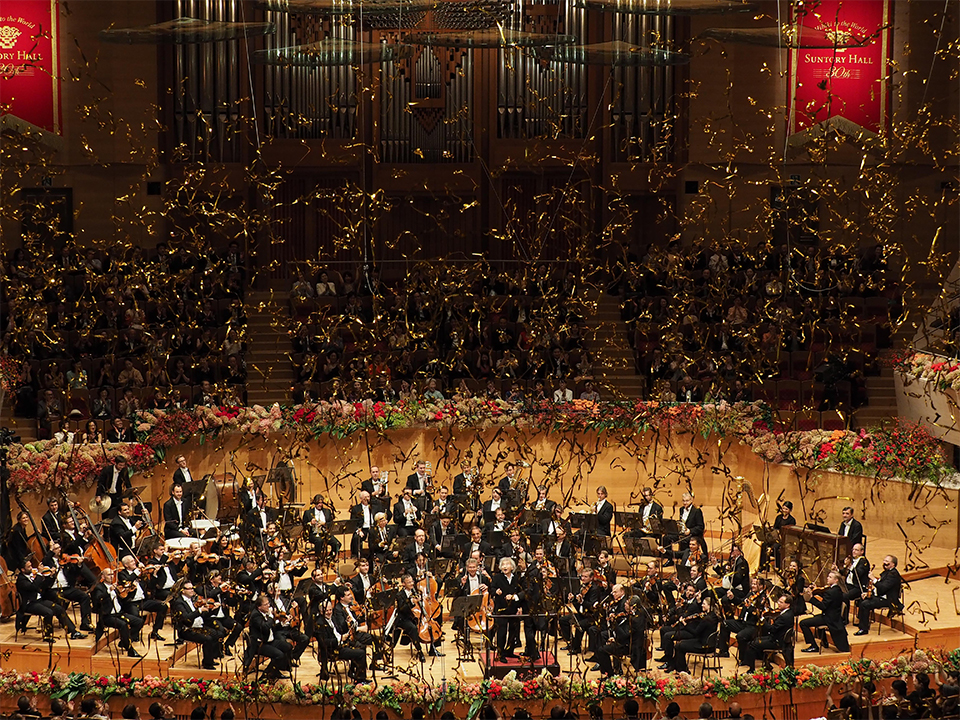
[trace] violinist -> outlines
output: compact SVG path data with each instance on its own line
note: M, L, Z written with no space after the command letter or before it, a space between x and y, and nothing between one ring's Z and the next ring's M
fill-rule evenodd
M20 603L20 609L18 613L19 632L25 632L28 614L42 617L44 640L53 643L53 618L57 618L72 640L84 639L86 635L78 631L63 605L49 598L49 590L53 587L55 578L51 573L41 574L33 567L31 560L25 560L16 581L16 587Z
M42 536L49 541L55 541L59 542L61 538L61 523L59 515L59 500L55 497L50 497L47 500L48 511L42 516L40 525Z
M806 604L803 593L807 581L805 573L801 568L798 561L794 559L787 564L787 568L780 576L784 584L785 588L791 597L791 607L796 618L806 613Z
M422 514L419 508L414 501L413 496L413 490L408 486L403 489L403 493L400 499L395 505L393 511L393 520L396 527L396 532L397 536L402 537L412 535L422 522Z
M662 546L658 548L663 556L667 558L668 562L675 562L681 567L687 568L698 567L703 567L708 560L707 555L702 549L697 538L691 537L686 540L682 550L674 551L667 547Z
M265 674L268 679L278 679L287 677L290 669L290 657L292 650L290 645L278 632L279 628L273 616L269 597L265 594L259 596L256 608L250 615L249 622L249 639L243 662L244 668L249 668L254 658L258 655L269 658L271 662Z
M118 513L123 494L132 487L130 470L128 469L126 458L118 453L114 458L112 464L104 467L99 476L95 499L99 503L105 498L109 498L112 506L104 513L104 517L113 517Z
M883 558L883 570L877 579L869 575L869 581L871 588L863 592L858 611L858 630L855 635L866 635L869 629L871 611L890 606L902 611L901 591L902 579L897 568L898 561L895 556L888 555Z
M158 544L153 548L151 557L145 562L154 569L147 584L154 599L162 602L166 601L179 576L177 564L167 555L163 545Z
M200 644L202 648L202 668L208 670L216 669L214 663L222 656L221 639L228 633L216 626L214 617L221 606L216 602L208 604L201 601L192 582L186 581L180 595L174 597L170 604L171 611L178 634L179 639Z
M329 532L329 526L335 519L333 511L325 506L325 502L322 494L317 494L312 498L313 508L305 512L302 519L304 530L308 535L309 541L313 544L318 564L327 556L327 548L334 559L340 556L341 542L335 535Z
M694 637L690 631L694 619L699 619L702 611L702 606L695 588L690 584L686 584L683 588L683 601L672 608L668 614L667 621L660 630L661 644L663 655L656 661L664 663L658 667L665 670L672 669L675 644L681 640Z
M141 582L143 575L135 557L131 555L124 555L121 560L123 567L117 575L119 585L129 589L121 604L124 614L142 618L144 611L148 613L153 612L155 616L153 628L149 637L154 640L162 642L166 639L160 635L167 615L168 609L165 603L150 597Z
M667 662L667 667L661 669L672 669L678 672L685 673L689 672L686 660L687 653L700 653L712 651L714 642L711 637L716 633L719 621L718 617L713 610L713 598L706 596L701 600L702 613L698 619L692 619L689 623L684 637L675 643L672 662Z
M380 506L372 502L370 492L363 488L358 495L359 502L350 509L350 518L358 523L351 539L351 553L353 557L358 557L362 552L364 544L369 540L370 535L376 524L376 516L379 511Z
M598 663L598 651L608 640L612 632L616 619L626 614L626 596L623 586L619 584L614 584L611 589L610 595L601 602L600 607L602 612L599 622L595 623L587 628L588 646L592 651L592 656L587 658L588 662ZM599 665L592 669L600 670Z
M358 616L359 608L356 603L352 590L349 586L337 587L335 594L336 602L333 613L333 618L338 630L342 636L349 638L346 644L364 651L364 658L366 647L373 647L373 660L375 664L381 659L378 639L370 632L364 618Z
M402 588L398 594L393 638L392 642L395 643L401 634L407 637L414 651L414 657L421 663L424 659L418 629L418 621L413 608L419 604L418 592L412 575L406 574L401 578Z
M630 655L631 663L635 670L646 669L646 620L641 605L641 598L634 596L625 602L623 612L614 615L611 621L609 630L602 631L601 644L597 651L595 669L599 669L603 676L611 676L614 671L612 658Z
M210 617L212 627L223 631L227 636L223 642L223 653L227 656L232 656L232 650L242 631L243 627L230 612L230 605L238 605L240 599L230 584L225 582L219 570L214 568L210 573L205 584L200 588L198 595L206 599L209 604L214 604L216 608Z
M521 558L527 561L532 559L527 547L522 537L518 526L512 525L508 531L509 537L500 548L498 554L499 558L510 557L519 562Z
M465 543L462 547L461 558L461 563L465 564L468 559L473 556L474 553L479 552L481 556L487 556L493 552L492 546L482 537L482 531L479 526L475 525L470 528L470 540Z
M126 502L122 502L119 507L119 511L112 521L110 527L113 543L120 554L135 554L136 538L143 524L134 518L131 505Z
M496 629L496 648L499 660L504 663L507 658L515 658L514 649L520 645L520 618L511 617L521 612L522 603L525 598L524 592L520 585L520 578L515 574L516 564L511 558L502 558L499 564L500 572L494 578L490 587L490 592L493 603Z
M90 596L84 589L78 586L78 581L83 575L81 571L84 567L81 557L76 555L70 557L62 556L60 544L56 541L50 541L48 551L41 564L48 569L53 579L52 586L43 594L45 599L68 608L72 602L79 606L81 614L80 631L91 632L95 630L92 624L92 605Z
M369 595L370 589L376 581L370 574L370 564L369 560L365 558L361 558L358 563L357 567L358 573L348 581L354 596L361 604L365 603Z
M356 682L366 682L367 662L365 648L352 646L349 641L349 634L339 628L334 615L335 611L334 604L329 601L324 601L321 606L321 617L317 622L317 633L320 649L321 672L319 676L321 680L329 679L328 663L331 658L338 658L350 661L349 677Z
M267 588L274 611L275 617L279 622L278 634L290 643L293 647L291 655L291 663L295 666L299 665L300 659L310 640L308 636L300 631L299 604L280 590L277 583Z
M789 595L783 594L777 599L777 610L773 617L768 619L760 626L757 639L745 645L740 645L739 658L739 664L753 670L757 659L762 658L764 650L782 648L787 635L794 627L794 614L791 608L791 599Z
M661 578L657 562L651 561L647 563L645 574L639 584L642 596L648 607L663 615L664 602L669 605L673 605L673 595L678 588L670 581L668 590L666 582Z
M580 587L577 593L569 592L566 597L574 614L572 620L561 624L561 629L568 641L567 650L570 654L580 654L583 636L592 619L593 615L604 595L603 590L599 584L594 582L594 572L591 568L585 567L580 570Z
M729 617L722 621L720 625L717 648L722 656L727 657L729 653L729 645L731 632L736 634L738 647L741 651L756 637L758 627L764 612L767 608L767 598L764 580L758 577L754 577L751 582L750 593L744 600L735 617Z
M133 638L138 637L144 623L142 617L124 612L122 600L115 583L116 579L115 571L109 567L102 570L101 581L94 589L92 593L92 598L98 617L96 637L101 637L104 627L112 628L117 630L120 638L119 647L126 650L128 656L134 658L140 657L139 653L133 648L131 642Z
M800 627L808 646L801 651L807 653L818 652L819 648L812 629L819 627L827 627L839 652L849 652L849 645L844 620L842 616L843 593L839 585L840 577L836 571L831 571L827 577L827 585L822 588L807 587L804 592L804 598L820 610L820 614L811 616L800 621ZM814 592L819 593L822 598L813 597Z
M707 578L705 573L701 571L701 567L698 565L694 565L690 567L690 583L700 597L708 590Z
M306 573L307 567L306 561L302 559L296 560L292 560L292 553L285 545L280 553L280 558L273 567L277 574L277 591L286 596L292 595L295 585L294 578L303 576Z
M184 498L183 485L174 483L170 491L170 497L164 504L162 510L164 525L163 530L165 540L192 535L189 521L189 517L193 504Z

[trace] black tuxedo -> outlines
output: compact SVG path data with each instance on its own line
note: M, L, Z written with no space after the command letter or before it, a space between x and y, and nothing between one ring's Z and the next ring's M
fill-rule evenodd
M847 588L846 601L859 600L864 592L866 592L869 584L870 564L865 555L857 559L856 565L851 567L851 570L842 576Z
M705 524L702 511L699 507L691 506L686 517L685 524L687 537L688 536L697 538L704 553L708 551L707 545L704 538ZM682 516L683 509L678 518Z
M110 527L112 540L118 552L121 556L128 553L135 555L136 531L130 528L127 522L133 525L136 523L136 518L132 516L126 518L126 521L119 515L113 518Z
M495 513L496 509L492 507L493 500L491 499L486 501L482 505L482 511L485 515L489 513ZM507 504L505 501L503 496L501 496L500 503L497 508L502 508L506 512L507 508Z
M183 596L178 596L171 601L170 610L178 631L179 639L201 644L203 659L201 663L205 666L212 666L213 662L222 655L220 640L228 634L214 624L213 617L216 611L201 611L191 606ZM194 628L194 623L197 618L202 618L202 625Z
M842 615L843 599L843 592L838 585L833 585L822 592L822 599L814 596L811 601L814 606L821 611L821 614L806 618L799 623L807 644L812 647L816 647L813 630L814 628L823 626L828 628L835 645L840 652L849 652L849 645Z
M742 555L736 558L732 563L732 569L730 563L717 565L714 569L718 576L723 577L730 574L730 580L734 597L734 603L740 604L750 591L749 565Z
M351 538L351 554L355 557L359 557L363 551L363 545L367 540L370 532L375 526L375 516L380 508L371 497L368 507L369 511L369 526L365 529L364 524L365 518L364 507L361 503L357 503L350 508L350 519L357 521L357 528L354 532Z
M897 569L894 567L883 571L875 583L872 597L861 600L858 611L858 628L862 631L868 631L870 623L870 614L872 610L888 607L893 607L897 609L902 609L901 595L902 579Z
M141 617L124 612L123 601L115 592L112 596L109 588L101 582L96 585L91 593L94 609L98 616L97 633L98 638L106 626L118 630L121 648L130 649L131 640L139 635L144 622Z
M453 522L449 523L445 533L440 522L432 524L428 532L428 542L436 551L442 557L455 557L456 553L451 554L435 549L442 544L444 537L456 537L457 531Z
M186 475L182 468L178 467L174 472L172 481L174 485L182 485L187 482ZM196 479L191 472L190 476L192 481L196 481Z
M837 534L843 536L849 537L852 545L863 543L863 530L862 525L857 519L851 519L849 527L849 531L845 533L846 525L842 522L839 528Z
M655 517L658 520L662 520L664 512L662 505L654 501L640 507L639 512L642 518L648 504L651 508L648 517L651 522L651 531L652 529L652 521ZM638 531L634 531L634 536L641 537L654 533L647 533L643 528L642 522Z
M102 470L99 476L96 494L101 497L109 497L111 500L111 507L107 514L111 516L116 515L124 492L132 487L131 482L131 474L129 469L125 468L117 473L116 482L114 483L115 465L107 465Z
M469 489L467 486L467 479L462 472L454 477L453 486L453 493L456 495L467 495L471 493L469 492L477 487L478 478L475 476L471 478L471 485Z
M474 550L474 544L472 540L469 540L463 544L461 554L461 564L464 564ZM492 546L485 540L481 539L477 547L483 556L487 556L493 552Z
M426 488L427 482L430 477L428 474L424 476L422 485L418 474L414 473L409 475L406 482L405 487L417 491L422 490L425 498L428 495ZM421 496L414 495L414 499Z
M271 660L270 671L284 672L290 669L291 645L280 635L279 628L272 616L266 615L255 609L249 616L249 630L247 650L243 660L244 666L248 668L256 654L267 657Z
M164 525L164 537L167 539L184 537L181 528L187 526L189 522L188 518L192 507L186 495L184 495L181 504L181 511L178 512L175 500L172 496L164 503L162 510Z
M416 578L416 557L418 553L423 553L430 561L433 557L432 548L428 540L418 551L416 542L415 541L408 544L404 549L402 553L401 559L407 566L407 571Z
M501 656L510 652L512 647L520 642L519 638L520 622L519 618L511 618L507 617L522 612L525 595L520 583L520 578L515 572L509 580L506 575L501 572L494 576L489 592L493 602L496 630L496 643L497 651ZM516 599L507 599L507 596L516 596Z
M614 516L614 506L610 501L605 499L602 507L597 511L595 505L595 513L597 517L597 534L601 536L607 537L611 536L611 526Z
M61 527L60 518L49 510L42 516L40 526L42 536L49 540L55 541L59 543L61 538Z
M414 523L408 527L404 500L400 499L394 506L393 513L393 521L397 528L397 535L404 536L412 534L420 525L422 521L422 514L415 500L411 500L414 513Z
M757 659L761 658L764 650L779 649L789 652L785 644L786 637L794 628L794 613L788 608L760 628L758 638L740 650L740 664L748 666L752 670Z

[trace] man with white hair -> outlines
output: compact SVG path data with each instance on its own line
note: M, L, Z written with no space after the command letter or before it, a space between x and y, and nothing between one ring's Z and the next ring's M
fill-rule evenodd
M500 571L494 578L490 591L493 600L496 631L496 644L498 659L502 662L515 657L514 649L520 645L520 617L514 617L521 612L521 605L525 597L519 578L515 573L516 565L513 558L501 558L499 565Z

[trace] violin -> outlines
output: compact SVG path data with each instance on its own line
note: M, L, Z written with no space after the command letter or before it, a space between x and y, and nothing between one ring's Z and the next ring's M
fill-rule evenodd
M220 559L220 556L214 553L200 553L195 559L196 562L201 564L218 563Z
M118 583L114 586L117 594L120 598L126 598L130 593L135 592L135 582L125 582L123 583Z
M608 587L608 581L606 576L600 568L595 568L594 571L593 580L598 583L601 587L606 588Z
M192 599L195 606L199 611L205 611L214 610L220 607L220 602L214 598L209 598L196 595Z
M76 554L67 554L65 553L60 555L59 561L61 565L68 565L72 564L76 565L84 562L84 558L80 555Z

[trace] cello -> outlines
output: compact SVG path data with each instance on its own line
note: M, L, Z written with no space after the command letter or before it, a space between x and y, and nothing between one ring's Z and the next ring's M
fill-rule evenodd
M419 602L413 607L414 614L417 618L418 634L422 641L432 644L439 640L442 632L438 620L441 610L441 604L437 597L438 585L432 573L427 572L422 579L417 582Z
M34 534L27 541L27 546L32 552L38 564L45 557L49 549L49 545L46 539L41 533L31 513L22 500L20 493L15 493L15 499L20 509L28 518Z
M86 513L81 509L88 527L96 542L89 545L84 552L84 558L101 572L108 567L113 568L117 567L116 550L111 544L106 542L97 528ZM64 501L76 528L81 527L76 511L77 505L69 500L64 493Z

